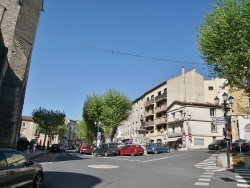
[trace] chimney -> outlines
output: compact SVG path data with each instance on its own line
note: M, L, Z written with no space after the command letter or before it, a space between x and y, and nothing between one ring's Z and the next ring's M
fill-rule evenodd
M186 74L185 73L184 66L182 66L182 75Z

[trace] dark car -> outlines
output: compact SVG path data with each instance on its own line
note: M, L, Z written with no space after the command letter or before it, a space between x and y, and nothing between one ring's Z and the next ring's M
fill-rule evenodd
M52 144L50 148L50 151L53 152L59 152L60 153L62 149L60 144Z
M235 151L241 151L239 150L244 151L249 151L250 147L250 141L246 139L237 139L239 140L235 140L232 144L232 148L235 149L237 150Z
M4 148L0 148L0 187L36 187L38 188L42 186L43 178L44 177L43 173L43 169L41 165L30 160L25 156L21 153L15 150L11 149Z
M95 156L100 155L104 156L113 155L118 155L119 153L118 144L114 143L103 143L101 144L100 144L97 148L93 150L93 155Z
M224 148L227 148L227 144L225 140L217 140L213 141L210 145L209 143L208 148L210 150L220 150Z
M146 145L146 150L148 154L151 153L157 154L160 153L170 153L170 147L164 144L160 143L151 143L148 145Z

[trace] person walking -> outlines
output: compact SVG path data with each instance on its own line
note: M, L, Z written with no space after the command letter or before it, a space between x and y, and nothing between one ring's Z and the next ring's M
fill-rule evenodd
M34 147L34 141L32 139L29 144L29 147L30 153L33 153Z

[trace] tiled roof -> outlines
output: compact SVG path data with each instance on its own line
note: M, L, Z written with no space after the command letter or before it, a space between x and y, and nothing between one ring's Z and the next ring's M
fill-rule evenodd
M32 116L22 116L22 121L32 121L33 122Z

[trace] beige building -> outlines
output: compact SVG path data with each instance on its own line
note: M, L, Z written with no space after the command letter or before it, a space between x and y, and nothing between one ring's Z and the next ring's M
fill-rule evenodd
M70 118L65 118L65 124L66 124L68 129L63 138L60 138L60 143L67 147L71 147L71 145L75 145L76 143L78 138L77 137L76 130L76 126L78 122L78 120L68 119Z
M131 114L127 121L123 122L118 128L118 140L122 140L124 142L131 142L144 145L150 142L156 142L169 143L174 141L181 144L185 148L206 148L213 140L224 138L224 133L228 128L232 129L232 136L233 140L238 139L238 125L237 114L239 114L239 107L249 105L248 99L242 92L236 91L231 91L229 87L225 86L226 79L215 78L211 80L204 80L204 78L201 74L197 73L195 69L185 73L184 67L180 75L165 81L145 93L133 102L133 109ZM226 115L232 117L231 124L224 124L214 123L213 119L217 117L223 117L225 112L222 107L223 100L222 95L225 93L235 98L236 102L232 105L228 105L229 109ZM214 100L217 96L220 100L220 104L216 106ZM144 127L147 131L142 131ZM188 138L190 133L192 138Z

